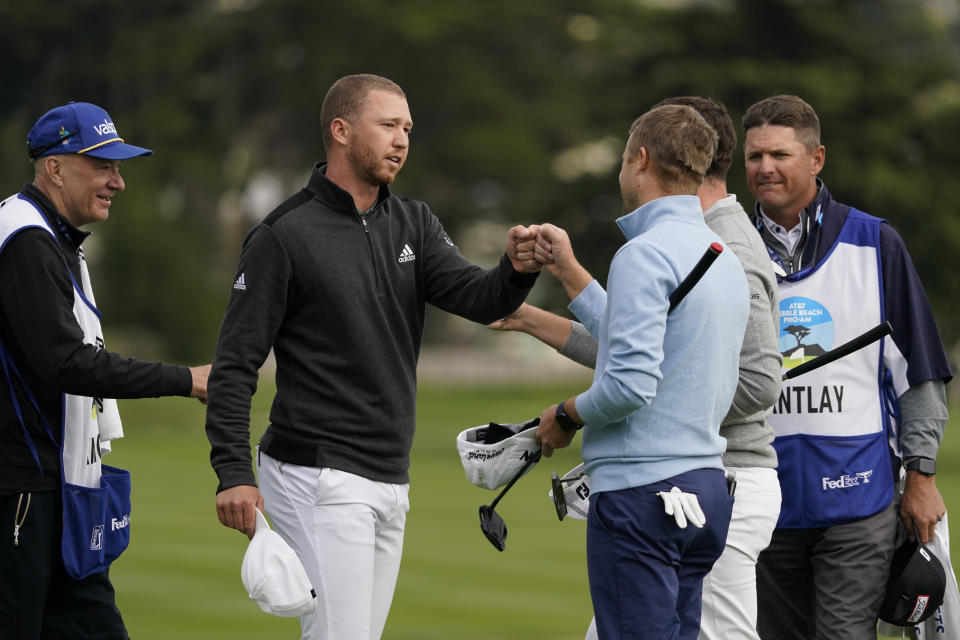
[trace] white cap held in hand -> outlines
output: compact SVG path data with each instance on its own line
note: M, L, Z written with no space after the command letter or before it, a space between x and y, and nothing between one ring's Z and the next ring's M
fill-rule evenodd
M316 604L316 596L298 556L279 534L272 530L263 514L257 508L256 513L257 522L255 534L245 553L241 568L242 582L249 595L264 612L283 617L296 617L314 612Z

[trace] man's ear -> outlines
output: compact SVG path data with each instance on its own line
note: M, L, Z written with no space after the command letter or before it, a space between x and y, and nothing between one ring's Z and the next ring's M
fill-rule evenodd
M651 162L649 154L645 147L641 146L633 162L635 176L649 169L650 163Z
M64 163L62 157L58 155L50 155L42 158L39 163L38 173L42 173L48 181L57 186L63 186L64 175Z
M825 160L825 145L820 145L813 151L812 155L813 161L811 167L811 171L814 176L818 175L824 166Z
M346 146L349 136L349 132L350 124L342 118L336 118L330 123L331 132L333 139L340 144Z

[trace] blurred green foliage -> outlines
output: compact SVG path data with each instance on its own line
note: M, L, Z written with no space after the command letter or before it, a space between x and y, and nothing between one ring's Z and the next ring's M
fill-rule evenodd
M905 238L930 296L948 346L960 342L960 280L944 259L960 250L956 145L960 132L958 0L555 0L539 2L432 0L323 2L300 0L160 0L146 4L113 0L0 2L0 56L4 83L0 98L0 161L6 195L33 177L24 149L25 132L45 110L69 100L92 101L108 109L126 140L155 149L155 157L131 161L123 167L129 190L115 200L111 223L97 227L90 252L98 300L107 317L108 345L136 343L137 354L196 361L210 359L243 235L273 206L304 183L311 165L323 156L318 118L321 101L331 82L347 73L370 72L390 77L405 87L414 117L412 152L394 190L428 202L466 252L469 228L480 220L500 225L551 221L569 229L584 264L602 280L621 237L612 221L621 211L616 175L625 134L634 117L664 97L683 94L714 96L726 103L736 123L749 104L772 93L796 93L811 103L820 114L828 160L822 176L837 199L891 220ZM538 287L537 302L560 310L565 296L545 277ZM749 208L752 204L738 160L728 185Z

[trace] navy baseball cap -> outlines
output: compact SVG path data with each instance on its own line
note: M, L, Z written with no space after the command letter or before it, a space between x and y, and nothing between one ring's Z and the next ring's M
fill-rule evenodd
M35 122L27 137L28 156L32 160L53 154L81 154L109 160L123 160L139 156L153 154L151 150L125 143L118 133L116 127L108 113L100 107L93 104L80 102L69 102L68 104L52 109Z
M918 532L915 541L905 540L895 552L882 606L879 615L880 619L898 626L911 626L920 623L934 614L943 601L946 585L946 575L944 567L939 560L926 546L919 542Z

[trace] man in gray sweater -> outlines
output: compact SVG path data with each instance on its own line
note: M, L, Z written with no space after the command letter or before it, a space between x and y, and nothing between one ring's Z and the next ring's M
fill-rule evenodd
M736 476L735 502L725 549L704 581L700 639L756 639L757 602L755 565L760 552L768 545L779 515L781 496L776 470L777 460L772 444L774 432L765 419L781 390L781 360L777 340L778 301L776 280L767 251L736 196L727 192L726 177L737 140L732 121L721 102L698 97L677 97L662 101L659 105L682 104L696 108L719 134L718 150L698 192L706 223L739 258L747 277L750 295L750 313L739 361L739 382L731 407L719 430L728 443L723 461L728 474ZM582 325L525 303L517 312L489 326L494 329L522 331L531 334L577 362L593 368L598 344ZM549 272L559 278L567 291L578 291L593 278L575 259L566 232L550 224L541 226L539 243L548 245L555 263L546 265ZM586 638L597 637L593 623Z

